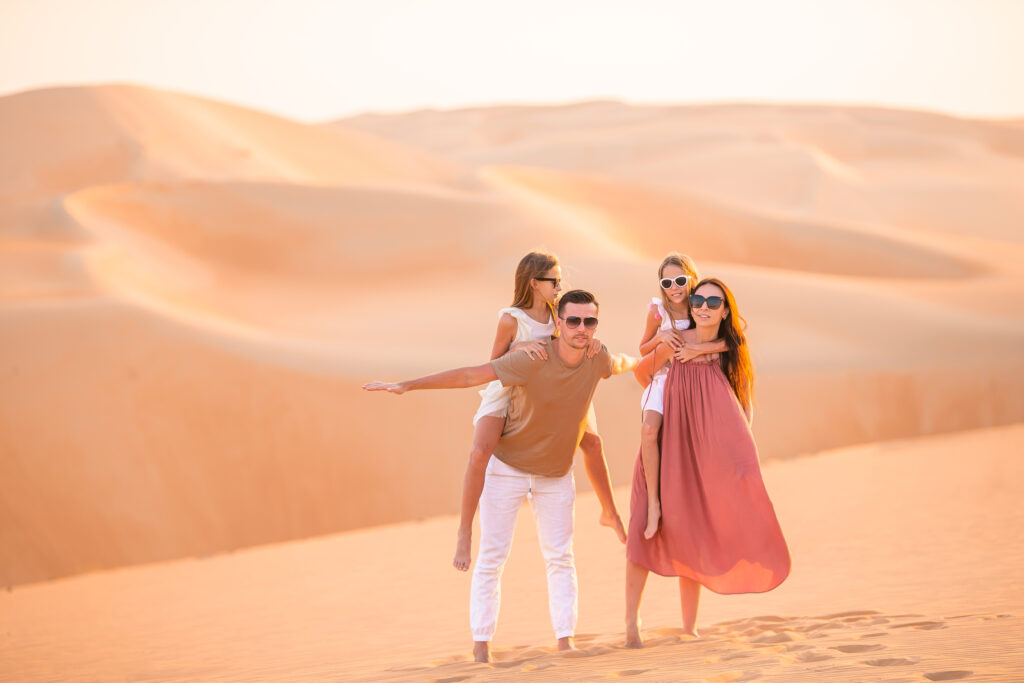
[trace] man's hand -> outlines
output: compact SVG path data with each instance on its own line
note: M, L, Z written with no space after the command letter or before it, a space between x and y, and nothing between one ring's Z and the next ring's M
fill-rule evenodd
M396 382L392 383L375 381L363 385L362 388L368 391L386 391L391 393L400 394L405 393L407 388L404 382Z
M624 353L612 355L612 374L617 375L631 371L639 365L640 359Z
M526 353L531 360L548 360L546 346L547 342L542 340L536 341L524 341L513 344L508 351L522 351Z
M586 352L586 358L592 358L599 353L603 345L602 342L595 338L589 342Z

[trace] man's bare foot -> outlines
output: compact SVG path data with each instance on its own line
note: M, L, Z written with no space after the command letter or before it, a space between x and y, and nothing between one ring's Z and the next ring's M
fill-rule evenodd
M576 649L574 644L573 637L567 637L559 638L557 642L557 649L560 651L565 651L572 650Z
M640 634L639 623L626 624L625 648L638 649L643 647L643 643Z
M602 511L599 521L600 525L612 528L615 532L621 543L626 543L626 533L621 518L617 512L613 511Z
M490 652L489 641L474 641L473 649L474 661L477 662L481 662L485 663L490 662Z
M453 563L454 568L464 572L468 570L471 562L471 550L472 544L470 531L465 532L459 531L457 538L457 543Z
M644 532L644 538L650 540L657 533L661 518L660 501L650 501L648 508L647 525Z

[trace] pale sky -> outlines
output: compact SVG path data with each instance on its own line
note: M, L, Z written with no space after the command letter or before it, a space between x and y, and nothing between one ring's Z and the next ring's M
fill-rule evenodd
M128 82L207 96L306 121L322 121L366 111L399 111L509 103L540 103L611 97L639 103L748 101L857 103L937 110L966 116L1024 117L1024 0L361 0L0 0L0 94L56 85Z

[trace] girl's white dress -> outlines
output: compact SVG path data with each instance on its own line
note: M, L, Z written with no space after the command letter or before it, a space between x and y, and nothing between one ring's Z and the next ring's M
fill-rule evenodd
M666 363L654 373L652 380L641 396L642 410L653 410L663 415L663 398L665 381L670 364ZM660 297L652 297L652 306L656 306L661 319L659 331L670 329L672 322L666 310ZM676 330L686 330L690 324L690 319L674 320Z
M499 320L505 313L513 316L517 322L517 332L510 345L525 341L548 341L555 332L556 327L552 317L547 323L537 322L521 309L513 307L500 309L498 316ZM478 393L482 396L481 403L473 420L474 426L481 417L488 416L506 417L509 405L511 387L504 387L499 380L494 380Z

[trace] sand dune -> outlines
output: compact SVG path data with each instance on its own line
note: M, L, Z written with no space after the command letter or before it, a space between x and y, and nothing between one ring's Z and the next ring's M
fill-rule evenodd
M577 652L554 653L544 596L544 572L530 513L524 512L504 579L504 599L492 665L468 662L467 603L468 577L447 567L454 518L445 517L211 557L129 568L0 592L0 672L6 680L290 680L477 681L532 676L540 680L739 681L1020 680L1024 669L1018 645L1024 634L1024 549L1018 532L1024 522L1024 461L1016 456L1024 446L1024 426L854 448L766 465L764 475L794 558L793 575L775 591L758 595L703 595L696 642L680 636L677 596L672 580L651 578L641 611L645 649L622 649L623 547L597 522L598 505L591 494L578 499L576 548L581 598Z
M634 350L662 253L683 250L735 288L747 320L759 374L756 436L765 461L846 445L1012 423L1024 420L1024 160L1020 122L972 121L919 112L820 106L639 107L607 102L357 117L338 124L311 126L191 96L128 86L46 89L0 99L0 401L0 583L17 585L94 570L210 553L453 512L471 435L474 392L396 397L363 395L359 384L484 361L491 345L496 310L510 301L514 263L528 250L546 246L562 256L567 285L594 289L602 303L600 336L613 350ZM620 377L600 390L596 404L615 483L626 484L637 445L638 385Z

